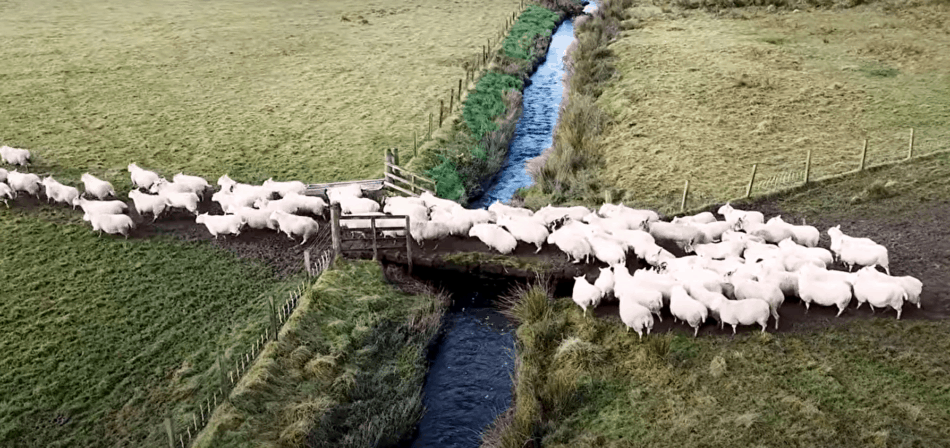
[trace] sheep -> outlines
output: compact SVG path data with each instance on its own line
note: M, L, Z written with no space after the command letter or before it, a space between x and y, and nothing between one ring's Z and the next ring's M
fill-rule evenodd
M778 223L774 222L770 224L764 224L750 221L745 217L739 217L735 224L735 230L742 230L749 234L761 237L767 243L775 244L786 238L794 238L794 234L790 228L784 223Z
M293 214L297 213L298 207L297 203L289 199L269 200L265 198L258 198L253 204L256 209L267 210L273 211L280 210L289 214Z
M799 297L798 286L798 272L789 272L775 267L769 263L758 264L759 270L757 277L762 283L769 283L777 285L785 297Z
M488 211L493 213L497 216L506 215L514 217L531 217L534 213L530 210L525 208L508 206L496 200L495 202L488 207Z
M792 238L794 242L805 247L813 248L817 247L820 237L820 233L818 229L813 226L803 225L800 226L784 222L779 215L768 220L767 224L785 226L792 234Z
M236 204L236 200L235 195L224 190L222 190L212 194L211 200L218 203L224 213L233 213L238 208L249 206L246 204ZM250 205L253 205L253 200Z
M741 257L747 245L742 241L734 240L732 241L724 241L719 243L697 244L689 244L685 249L686 253L694 252L698 255L705 258L722 260L729 258L736 258Z
M414 221L410 220L410 234L417 244L421 245L424 241L440 239L450 235L451 230L444 222L422 221Z
M643 256L637 255L641 258L649 265L655 267L659 267L663 262L677 259L674 255L665 249L659 246L654 243L652 248L647 249L647 252Z
M141 216L148 212L153 214L153 221L154 223L168 205L167 199L165 197L143 193L138 190L131 190L128 195L133 201L136 210Z
M715 305L718 309L720 317L720 328L723 328L725 324L731 324L735 336L737 325L751 325L757 323L761 326L763 334L766 330L770 311L770 305L765 301L761 299L755 298L739 300L734 301L717 298Z
M429 211L424 202L415 198L391 197L386 199L383 212L394 215L404 215L409 216L411 222L421 221L425 221L429 220ZM414 199L418 201L411 201L407 199Z
M700 230L705 236L705 240L710 242L722 240L722 235L728 231L732 230L733 226L731 223L724 221L713 221L715 222L703 223L694 223L692 225Z
M272 212L271 210L260 210L245 206L240 206L233 210L234 215L241 217L243 219L247 226L253 229L264 229L277 230L277 221L270 219Z
M127 168L130 173L131 180L133 185L138 188L143 188L147 190L160 178L158 174L152 171L146 170L139 167L134 163L130 163Z
M806 308L806 314L809 309L809 305L814 302L819 305L826 306L836 305L839 310L836 317L840 316L847 307L850 302L852 295L852 287L847 282L830 278L819 279L822 269L809 265L805 265L799 272L799 283L798 287L800 297Z
M341 219L340 222L341 227L351 230L365 231L370 229L372 220L369 217L364 219ZM382 216L386 216L385 213L379 212L371 212L362 214L360 215ZM377 228L382 226L377 219Z
M0 182L5 182L7 181L8 171L4 169L0 168Z
M206 189L210 189L211 185L203 178L198 176L186 175L181 172L173 176L173 182L188 187L193 192L200 196Z
M765 244L765 240L763 238L749 234L744 232L736 231L731 228L722 233L720 240L723 241L741 241L745 243L753 242Z
M55 180L52 176L48 176L41 181L41 184L45 186L45 191L48 201L51 199L59 203L72 204L74 199L78 198L80 195L79 191L74 187L64 185ZM76 205L72 205L74 210Z
M600 272L598 277L595 281L594 285L600 289L602 299L609 296L613 293L615 282L612 265L604 268L600 268Z
M342 198L346 197L359 198L363 197L361 185L357 184L349 184L335 187L327 188L326 193L331 205L334 204L339 203Z
M911 303L916 305L918 309L921 308L920 297L922 292L923 284L919 279L911 276L904 276L894 277L878 271L873 267L870 266L859 269L858 273L864 272L866 274L874 274L876 279L880 281L884 281L894 283L899 285L904 289L907 294L907 300Z
M164 178L159 178L147 191L152 194L161 194L162 192L175 193L185 193L194 192L190 186L181 183L171 182Z
M327 203L323 199L318 197L308 196L291 191L290 191L283 195L282 200L286 200L297 205L297 213L306 212L316 216L322 216L327 207Z
M661 292L664 303L668 305L671 298L673 287L680 283L667 274L662 274L654 271L643 269L635 271L632 276L638 284L645 285Z
M572 293L572 298L575 303L583 309L583 313L586 318L586 312L588 307L595 307L599 302L601 294L600 290L595 286L589 283L583 275L578 277L574 277L575 281Z
M671 289L670 310L677 320L681 320L685 322L694 329L694 337L698 336L698 329L706 320L708 316L708 308L700 302L690 297L682 285L677 284Z
M0 157L5 162L12 165L26 166L31 158L31 154L28 150L9 147L10 146L0 146Z
M759 243L752 241L746 242L746 247L742 255L747 263L755 263L764 260L778 258L782 257L782 251L778 246L766 243Z
M883 308L890 307L894 309L897 313L897 318L899 321L904 301L909 299L908 293L900 284L882 279L877 274L873 267L867 267L858 270L855 276L855 281L853 286L854 296L857 301L857 308L860 308L862 303L867 302L873 314L875 307Z
M699 224L703 224L715 222L717 221L714 215L710 212L702 212L695 215L680 217L675 217L670 221L675 224L690 224L694 225Z
M287 213L280 210L274 210L269 218L277 222L279 229L285 233L289 238L294 239L294 235L303 235L303 240L301 246L305 244L310 237L317 235L319 228L319 224L311 218L307 217L299 216Z
M450 210L461 207L461 205L454 201L437 197L427 191L420 194L419 198L424 202L424 204L427 208L440 207L445 208Z
M705 287L702 283L693 281L686 281L683 285L690 297L706 306L709 311L709 316L713 318L717 323L722 323L722 319L719 313L719 309L718 300L729 300L721 293L711 291Z
M643 230L648 232L654 237L656 241L672 241L681 249L693 244L701 243L709 243L705 239L705 234L697 228L691 225L675 224L659 221L654 222L644 222L642 226Z
M241 227L246 224L246 220L242 217L237 215L210 215L207 213L202 213L196 217L195 223L204 224L208 231L217 239L218 235L223 235L232 234L235 236L239 236L241 232Z
M73 200L72 203L75 206L80 206L86 214L123 214L128 208L127 204L119 200L105 201L86 200L80 196Z
M486 210L480 209L471 210L460 207L449 210L439 206L434 206L431 211L431 221L443 222L451 229L451 233L455 235L466 235L473 225L487 223L491 223L493 219L490 212Z
M850 273L854 265L867 266L882 266L889 276L890 274L889 269L888 252L885 246L877 244L869 244L846 240L841 242L838 255L840 259L847 267Z
M654 325L653 315L649 309L631 299L620 300L619 311L621 320L627 328L628 333L632 327L636 331L641 341L642 339L644 328L648 336Z
M826 230L831 240L830 249L835 255L839 255L841 244L845 241L850 241L856 243L860 243L872 245L877 245L878 243L869 238L859 238L846 235L840 230L840 225L837 225Z
M109 196L117 197L114 188L110 182L99 179L87 172L82 175L81 179L84 184L84 196L88 194L100 200L107 198Z
M590 243L587 239L583 229L572 226L565 226L549 234L547 241L548 244L554 244L563 252L567 254L574 264L579 263L582 259L585 260L589 258L593 250Z
M672 270L665 270L663 271L675 281L680 283L691 282L695 282L701 284L709 291L719 293L723 293L723 275L715 271L710 270L700 266L690 266L688 267L679 267Z
M110 234L122 233L127 240L130 229L134 227L134 224L129 216L122 214L91 214L87 212L83 215L83 220L91 223L94 231L98 231L100 238L103 231Z
M533 218L514 217L509 215L502 215L498 217L497 224L509 232L516 239L529 244L533 244L537 247L536 254L542 250L544 242L548 239L549 233L547 229L541 221Z
M598 211L598 215L605 217L623 217L631 222L631 228L635 228L640 227L640 223L644 221L651 222L659 221L659 216L655 211L642 209L635 209L624 206L622 202L618 205L612 204L603 204Z
M385 198L384 203L386 206L391 205L396 207L400 207L406 205L419 206L426 207L425 201L420 197L415 197L393 196Z
M193 192L171 192L166 190L159 192L159 196L165 198L167 203L167 207L172 208L181 208L185 209L196 216L198 216L198 205L199 199L197 194Z
M290 194L304 195L307 188L307 185L300 181L275 181L271 178L263 182L262 186L269 194L276 193L280 195L283 198Z
M21 173L16 170L8 172L7 181L14 193L14 197L16 197L16 191L24 191L33 196L38 196L41 181L38 175L31 173Z
M798 244L789 237L778 242L778 247L785 253L798 255L804 258L810 258L819 260L826 265L832 264L834 260L833 255L830 250L818 247L806 247Z
M3 201L7 208L9 208L8 200L14 199L14 192L12 188L4 182L0 182L0 200Z
M534 217L540 220L546 225L550 225L557 220L566 216L574 220L579 221L591 213L591 210L583 206L561 207L555 207L549 204L548 206L543 207L533 214Z
M621 218L603 218L594 213L590 213L582 218L582 221L610 233L618 231L630 230L629 222Z
M367 198L347 196L339 196L338 200L341 207L342 212L346 214L358 214L370 212L376 212L380 211L380 205L376 201Z
M626 246L598 230L589 228L586 232L586 237L591 247L593 256L597 259L609 265L624 263L626 260Z
M662 323L661 311L664 305L664 300L663 293L648 281L632 276L623 264L619 264L611 267L613 271L614 283L614 296L622 302L625 300L631 300L645 307L658 317L656 318Z
M744 218L745 222L750 223L755 223L764 224L765 221L764 216L761 212L755 211L744 211L735 209L728 202L719 208L717 212L719 215L723 216L726 221L735 225L740 218Z
M725 280L733 285L734 294L737 300L754 299L752 298L761 299L768 303L772 317L775 319L775 329L778 329L779 321L779 315L778 311L784 302L785 296L781 289L777 284L740 278L736 277L734 271L725 275Z
M491 248L503 254L507 254L513 251L517 245L517 241L514 236L496 224L486 223L474 224L469 231L469 237L476 237Z

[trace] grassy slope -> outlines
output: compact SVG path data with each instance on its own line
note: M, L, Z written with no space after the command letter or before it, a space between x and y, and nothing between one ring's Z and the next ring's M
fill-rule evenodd
M938 53L950 43L943 26L950 12L946 5L908 7L885 11L889 4L882 2L847 10L770 14L761 9L735 9L717 18L696 9L683 18L646 5L629 9L640 20L643 28L625 32L625 36L610 46L618 58L619 75L598 103L613 116L614 124L605 131L606 182L626 192L626 201L668 212L678 206L684 180L690 179L691 204L735 197L743 192L753 163L759 163L757 179L763 180L784 170L803 170L806 149L813 150L813 177L857 169L863 138L869 138L868 164L873 164L905 155L909 128L915 127L917 153L950 148L950 110L944 106L950 101L950 60Z
M4 249L0 254L0 310L0 366L0 397L0 446L18 446L18 438L32 446L77 446L116 445L155 446L162 443L161 415L175 402L177 412L189 412L193 396L203 397L211 391L217 372L211 371L215 356L248 345L266 321L265 293L277 294L280 288L267 266L238 259L227 252L211 249L207 243L183 243L160 238L143 242L99 237L82 226L63 223L61 212L40 211L28 214L0 210L0 232ZM54 419L69 420L65 425L54 424Z
M277 343L269 343L254 366L230 396L230 404L220 405L196 446L300 446L309 432L316 446L366 446L389 445L399 440L415 424L422 412L421 392L426 370L425 348L438 328L444 304L440 298L422 290L418 296L398 292L385 282L378 264L370 261L347 261L339 258L304 296Z
M125 168L130 161L171 175L181 171L214 178L228 172L237 181L258 182L272 176L277 180L332 181L379 176L384 147L412 147L412 130L423 131L429 114L465 74L462 64L472 59L518 6L518 0L493 0L447 4L433 0L382 7L371 1L304 3L285 1L211 1L177 0L158 4L141 0L119 2L6 1L0 8L8 23L0 32L0 54L5 62L0 70L0 94L4 119L0 123L0 143L34 150L43 161L41 169L60 173L70 181L86 170L113 178L126 177Z

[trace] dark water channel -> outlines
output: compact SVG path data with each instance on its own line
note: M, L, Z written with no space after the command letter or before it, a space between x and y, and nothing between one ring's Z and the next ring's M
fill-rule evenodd
M467 448L479 446L482 432L511 403L511 378L514 373L514 329L492 305L497 296L506 292L496 288L483 288L462 281L445 285L454 295L454 304L447 314L441 338L430 354L430 368L424 388L426 413L419 423L416 439L410 444L414 448L432 447ZM564 73L563 57L567 48L574 38L572 20L565 20L554 33L544 62L532 76L523 96L523 114L518 123L504 168L492 180L482 197L472 203L472 208L486 208L496 200L507 202L519 188L530 186L533 182L525 170L525 161L538 156L551 144L563 92L562 78Z

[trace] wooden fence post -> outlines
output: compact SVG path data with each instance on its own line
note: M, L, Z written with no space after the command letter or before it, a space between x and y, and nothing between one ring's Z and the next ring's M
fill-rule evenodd
M907 159L913 158L912 157L913 153L914 141L914 128L911 128L909 145L908 150Z
M752 172L749 183L747 187L746 196L744 197L749 198L751 195L753 185L755 178L757 168L757 164L753 164Z
M462 84L462 80L460 77L459 82L457 94L457 99L460 105L460 109L461 107L461 96Z
M428 126L428 130L427 139L431 139L432 127L432 121L433 115L430 111L429 115Z
M863 171L865 169L866 161L866 157L868 145L868 141L867 137L864 141L861 157L860 168L859 166L859 171Z
M219 353L216 358L217 367L219 371L221 387L226 387L227 383L227 379L224 370L225 366Z
M455 94L454 88L450 90L450 105L448 111L451 114L454 108L454 104Z
M373 260L378 261L377 237L376 232L376 222L375 218L370 218L371 230L372 234L373 254Z
M444 100L440 100L440 107L439 124L439 128L441 128L443 123L444 105Z
M804 178L804 183L808 183L810 179L811 159L811 150L807 150L806 160L806 164Z
M340 219L341 208L339 203L331 204L331 232L332 244L335 256L340 256L342 252L341 242L340 227L339 219Z
M413 148L414 150L413 152L414 158L417 154L417 138L416 131L413 131Z
M168 442L169 448L174 448L174 429L172 420L170 417L166 417L164 421L165 430L168 437Z
M305 268L308 274L308 276L312 276L313 274L311 267L310 252L309 248L308 249L304 251L304 260Z
M390 164L399 166L398 148L393 147L390 151L391 155L391 160ZM396 172L392 171L390 171L394 174Z
M680 212L685 211L687 200L688 193L689 189L689 181L688 178L685 182L684 190L682 198L681 207Z
M269 297L270 313L270 320L271 326L274 336L274 340L276 340L279 332L278 315L276 306L273 297Z
M412 273L412 254L411 243L410 224L410 220L409 216L405 216L405 225L406 229L405 231L406 245L406 249L408 268L408 274L411 275Z

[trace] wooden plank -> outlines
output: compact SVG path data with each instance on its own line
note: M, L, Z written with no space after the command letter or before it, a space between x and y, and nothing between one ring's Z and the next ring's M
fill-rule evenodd
M415 185L415 184L408 180L391 173L386 173L386 177L397 180L409 185L410 189L412 190L419 189L417 190L428 191L423 188L419 186Z
M387 166L390 168L398 170L405 173L409 173L414 174L417 179L423 180L434 185L437 183L433 180L417 174L412 172L397 165L389 164L387 162Z
M357 215L342 215L338 218L343 219L388 219L392 218L397 219L405 218L407 215Z
M403 188L389 182L384 182L383 185L390 188L397 190L414 197L418 196L417 194L407 190Z

